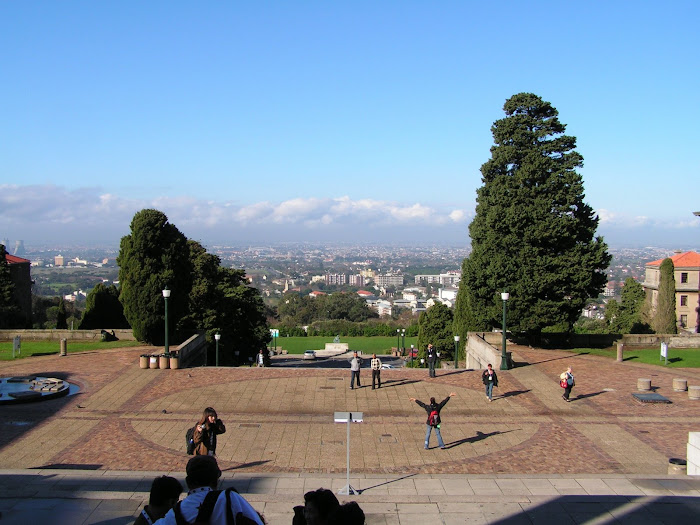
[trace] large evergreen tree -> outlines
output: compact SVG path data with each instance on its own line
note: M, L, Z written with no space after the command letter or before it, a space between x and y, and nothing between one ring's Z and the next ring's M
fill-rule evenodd
M654 331L658 334L677 334L676 315L675 288L674 267L672 259L666 258L662 262L659 268L660 275L659 277L658 298L652 324Z
M17 302L15 295L15 286L10 271L6 256L7 253L4 245L0 243L0 328L23 328L26 321Z
M192 269L186 237L173 225L169 223L166 215L155 209L145 209L136 213L131 222L131 233L121 239L120 252L116 260L119 266L120 300L124 308L124 314L131 327L137 340L162 346L164 339L164 301L162 290L167 286L171 291L168 305L169 321L169 329L175 332L173 343L182 337L173 329L188 312L188 296L190 292L192 279Z
M119 300L119 291L115 285L106 286L102 283L98 283L91 291L86 298L86 308L79 326L80 329L104 329L129 328L128 322L124 316L123 307Z
M454 356L453 314L451 309L441 303L437 303L420 314L419 319L419 329L417 342L419 350L419 356L425 358L427 345L432 343L436 351L441 353L441 357Z
M583 181L576 169L582 166L582 156L575 150L576 138L564 134L565 126L559 121L557 109L534 94L520 93L507 100L504 106L506 117L495 122L492 129L495 144L491 149L491 157L481 168L483 185L477 190L476 214L469 228L472 250L464 264L459 294L456 326L465 337L464 330L486 330L500 325L502 308L500 292L507 291L511 294L508 303L508 329L528 331L536 339L543 328L558 325L570 330L588 299L598 295L606 282L605 270L611 259L603 239L595 236L598 218L584 199Z

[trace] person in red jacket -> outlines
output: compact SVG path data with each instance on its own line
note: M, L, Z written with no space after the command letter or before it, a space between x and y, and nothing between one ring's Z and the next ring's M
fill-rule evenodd
M446 449L441 435L440 428L441 423L440 412L450 398L457 394L453 392L441 402L437 403L434 397L430 397L430 404L426 404L414 398L408 398L426 410L428 417L426 423L426 434L425 438L424 449L428 450L431 432L434 428L437 437L439 448Z

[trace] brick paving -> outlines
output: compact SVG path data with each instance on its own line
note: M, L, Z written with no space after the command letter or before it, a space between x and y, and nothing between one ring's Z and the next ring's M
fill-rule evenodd
M426 370L400 369L382 371L383 388L348 390L349 372L344 369L274 368L143 370L137 365L143 348L119 349L0 362L1 376L32 374L62 378L80 386L79 394L46 402L2 406L0 425L3 437L0 449L0 520L11 524L50 518L56 523L130 523L147 496L150 480L159 473L182 474L186 460L184 434L208 404L216 408L228 429L219 439L218 455L223 472L272 523L289 523L291 506L300 502L304 491L324 486L337 490L345 484L346 425L333 423L333 411L363 411L365 422L351 425L352 485L364 491L358 498L371 523L487 523L499 521L537 523L555 515L557 523L578 523L591 519L613 523L634 516L652 524L666 522L654 514L660 507L679 520L699 510L700 480L666 477L668 457L685 457L688 431L700 431L700 403L672 390L672 378L680 377L700 386L700 370L668 369L630 362L618 363L596 356L512 346L516 362L530 364L498 373L500 385L491 404L486 400L478 371L442 370L431 380ZM443 398L454 390L457 394L444 409L442 431L448 450L423 450L425 412L407 398ZM668 405L640 404L631 397L639 377L650 377L655 390L673 401ZM577 381L570 404L563 402L557 376L571 364ZM370 371L362 369L363 385L370 385Z
M300 473L332 473L345 471L346 427L332 422L334 411L362 411L366 422L351 427L351 464L354 471L370 474L413 472L419 474L666 474L668 457L684 457L688 431L699 430L700 404L671 389L673 377L685 377L690 384L700 384L700 370L669 369L559 351L512 347L517 362L531 364L499 373L500 385L491 404L484 397L479 371L443 370L432 380L420 369L395 369L382 371L383 387L374 391L367 386L353 391L348 388L349 372L343 369L277 368L204 368L173 370L141 370L138 365L139 348L42 357L0 363L2 375L36 374L60 377L80 385L80 393L63 399L3 407L0 428L8 439L0 451L0 468L36 468L65 465L84 465L107 470L179 470L186 460L184 435L206 406L215 406L229 430L219 438L218 456L224 467L241 471ZM448 450L422 450L425 413L408 398L443 398L454 390L457 394L444 409L442 431ZM640 404L632 398L638 377L651 377L657 392L671 399L672 405ZM571 403L563 402L556 378L570 364L577 378ZM364 385L370 384L369 370L362 370Z

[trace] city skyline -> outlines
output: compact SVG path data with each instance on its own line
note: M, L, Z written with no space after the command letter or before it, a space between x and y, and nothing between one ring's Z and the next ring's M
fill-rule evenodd
M469 244L468 225L473 217L481 165L490 158L491 124L504 116L501 106L516 92L532 92L552 103L584 158L583 176L586 200L600 217L598 232L612 246L657 246L680 248L697 246L700 236L694 155L698 105L693 102L700 75L696 54L700 41L693 25L700 7L691 1L673 1L662 6L595 2L580 6L538 1L526 6L448 2L436 7L410 3L332 3L192 6L183 2L98 4L38 2L0 6L0 53L7 82L0 83L0 94L6 102L0 140L0 236L36 244L54 240L116 243L128 232L132 215L143 208L159 208L187 237L210 243L265 243L282 241Z

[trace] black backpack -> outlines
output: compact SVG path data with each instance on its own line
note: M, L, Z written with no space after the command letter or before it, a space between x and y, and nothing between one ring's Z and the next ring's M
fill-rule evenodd
M216 503L221 493L224 492L226 499L226 525L256 525L254 521L248 518L241 513L234 516L231 507L231 492L238 492L233 488L229 488L224 490L211 490L205 497L199 508L198 514L193 525L204 525L209 524ZM177 525L189 525L183 516L180 508L181 502L180 500L173 508L175 518Z
M195 426L187 430L186 435L186 451L188 455L193 455L196 447L194 441L194 433L197 427Z

